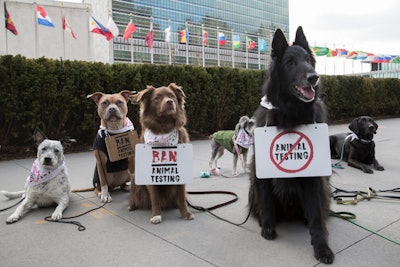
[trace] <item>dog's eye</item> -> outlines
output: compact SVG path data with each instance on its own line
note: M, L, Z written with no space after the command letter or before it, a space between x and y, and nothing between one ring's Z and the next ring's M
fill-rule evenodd
M288 66L293 66L295 63L294 59L290 58L289 58L286 63Z
M54 153L57 154L59 154L60 151L58 149L54 149Z
M123 103L121 100L118 100L116 104L119 106Z
M106 100L101 103L101 104L103 107L108 106L108 101Z
M45 151L47 151L47 147L44 147L40 150L44 152Z

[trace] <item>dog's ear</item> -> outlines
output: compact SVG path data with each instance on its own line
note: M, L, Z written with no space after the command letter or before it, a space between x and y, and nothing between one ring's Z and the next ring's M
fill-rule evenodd
M245 122L250 120L250 118L246 115L241 117L240 116L239 123L241 125Z
M302 27L300 26L299 26L296 32L296 35L295 40L293 44L301 47L304 48L311 57L311 64L314 68L315 67L316 61L312 52L309 46L308 42L306 38Z
M70 147L72 144L78 142L76 141L78 140L74 139L68 137L64 137L66 138L60 140L60 141L62 145L64 149L65 147L65 149Z
M276 58L278 58L277 59L282 57L288 45L286 38L283 33L280 29L277 29L274 35L272 43L272 48L271 57Z
M168 88L172 89L175 93L177 96L180 103L184 104L185 102L185 100L184 100L186 96L181 86L179 86L174 83L170 83L168 86Z
M94 100L94 101L97 105L99 101L104 94L100 92L95 92L95 93L88 95L87 94L87 98L91 98L90 99Z
M152 92L155 88L153 86L149 86L148 84L147 88L139 92L135 95L136 101L137 102L142 102L146 99L146 95L147 95Z
M359 129L358 124L359 118L354 118L350 124L349 125L349 129L353 132L358 136L359 134Z
M129 90L125 90L121 91L118 93L124 97L126 101L130 100L132 95L134 92L128 91Z
M34 131L34 136L33 134L34 142L34 143L37 148L40 144L41 143L46 139L48 139L44 133L37 127L36 127Z

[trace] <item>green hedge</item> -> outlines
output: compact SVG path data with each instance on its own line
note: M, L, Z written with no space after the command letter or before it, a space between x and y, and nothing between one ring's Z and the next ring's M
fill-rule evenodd
M27 59L21 56L0 56L0 97L2 101L0 108L0 153L7 153L7 146L32 146L32 132L37 125L51 138L69 137L77 139L80 144L90 145L98 128L99 120L94 102L86 98L87 95L97 91L112 93L124 90L143 90L147 85L160 86L174 82L182 86L187 96L186 108L189 121L187 128L191 134L207 135L219 129L232 129L241 115L251 115L258 105L261 94L260 90L265 78L265 71L246 70L227 68L189 66L110 64L55 60L42 58L38 59ZM341 76L323 76L321 80L326 96L325 101L328 107L331 121L346 119L361 115L382 116L400 115L400 79L375 79ZM130 105L128 115L139 129L137 105Z

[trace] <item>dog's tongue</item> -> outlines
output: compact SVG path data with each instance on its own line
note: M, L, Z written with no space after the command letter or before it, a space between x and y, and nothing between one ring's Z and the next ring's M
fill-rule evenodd
M310 100L314 98L315 96L315 91L312 86L308 86L310 87L306 87L300 88L300 90L303 95L306 99L310 99Z

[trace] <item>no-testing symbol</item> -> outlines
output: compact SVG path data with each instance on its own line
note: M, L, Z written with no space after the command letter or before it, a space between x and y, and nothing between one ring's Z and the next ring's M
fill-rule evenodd
M296 131L283 131L274 138L271 143L270 150L270 158L273 164L280 170L286 173L294 173L302 171L307 168L313 159L314 154L312 142L304 133ZM288 134L292 134L296 135L297 140L293 143L289 141L285 138Z

